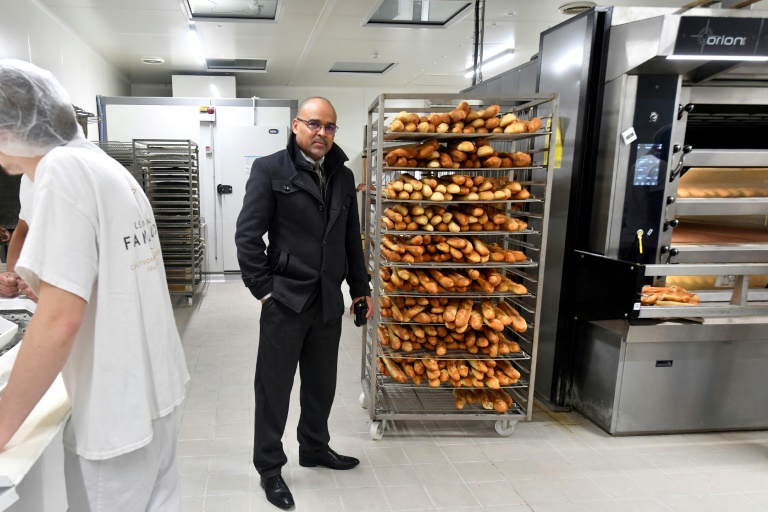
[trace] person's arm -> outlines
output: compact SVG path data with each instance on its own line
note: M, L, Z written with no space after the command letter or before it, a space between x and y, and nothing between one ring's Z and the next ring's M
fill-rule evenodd
M242 208L237 220L235 238L238 260L244 283L254 297L263 301L272 291L272 281L271 270L267 264L266 245L263 239L264 234L268 231L271 221L274 204L271 181L266 170L257 165L258 159L254 164L249 178L246 184L246 190Z
M8 245L8 255L6 267L7 271L0 274L0 297L15 297L18 295L25 295L37 303L37 297L22 279L16 273L16 263L19 259L19 254L29 231L29 225L22 219L20 219L11 237L11 241Z
M84 299L47 283L41 281L38 306L26 332L9 380L0 400L0 446L4 448L51 385L67 360L74 342L75 336L80 327L87 303Z
M6 267L6 272L0 273L0 297L14 297L18 295L20 291L20 283L24 283L15 272L15 266L28 231L28 225L24 220L19 219L16 229L12 233L8 248Z
M20 218L15 229L12 234L11 239L8 246L7 261L6 269L10 272L15 272L15 266L27 235L29 228L27 222Z

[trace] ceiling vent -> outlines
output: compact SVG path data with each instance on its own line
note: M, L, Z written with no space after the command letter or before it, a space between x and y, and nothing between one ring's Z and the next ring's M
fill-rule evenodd
M579 14L587 10L596 6L595 2L581 1L576 2L572 2L564 4L559 7L559 13L566 15L574 15Z
M384 74L397 64L389 62L365 63L367 62L336 62L329 70L330 73L344 73L367 74Z
M153 56L149 57L145 57L141 58L141 62L148 65L159 65L165 63L165 60L161 57L156 57Z
M206 59L207 68L211 71L234 72L267 72L267 59Z

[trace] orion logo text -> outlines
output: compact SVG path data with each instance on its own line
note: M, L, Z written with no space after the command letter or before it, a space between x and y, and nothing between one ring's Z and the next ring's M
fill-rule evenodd
M700 31L696 37L699 44L703 46L746 46L746 37L734 37L714 34L713 30L707 27Z

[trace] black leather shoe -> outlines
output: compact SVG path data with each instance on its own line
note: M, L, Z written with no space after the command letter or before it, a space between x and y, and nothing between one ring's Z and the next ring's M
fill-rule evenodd
M305 467L312 467L321 466L335 470L348 470L357 466L360 461L353 457L341 455L329 448L318 452L299 453L299 465Z
M277 475L277 476L265 478L261 476L261 486L265 491L267 500L272 504L280 509L287 510L293 509L295 505L292 495L287 485L281 475Z

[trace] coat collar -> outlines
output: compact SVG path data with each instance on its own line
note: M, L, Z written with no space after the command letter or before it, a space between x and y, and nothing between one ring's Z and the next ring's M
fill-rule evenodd
M324 168L326 175L326 179L332 174L342 168L348 160L347 156L339 146L334 143L325 157L324 164ZM302 156L296 140L296 135L292 132L286 148L289 156L296 167L305 170L314 172L312 167L306 159Z

